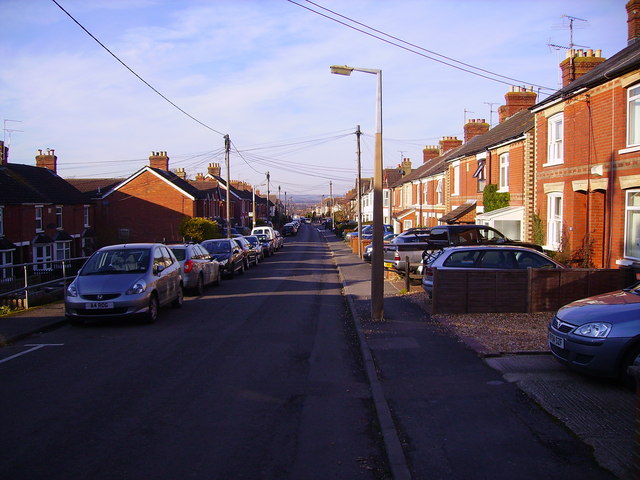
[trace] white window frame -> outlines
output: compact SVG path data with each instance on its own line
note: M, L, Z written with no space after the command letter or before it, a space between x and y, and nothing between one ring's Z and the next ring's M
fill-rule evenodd
M501 154L499 158L500 165L499 186L499 192L509 192L509 152Z
M634 190L627 190L625 193L625 223L624 246L624 257L632 259L640 259L640 203L637 205L632 205L631 198L636 197L640 198L640 192L639 188Z
M59 261L69 259L71 258L70 251L71 253L71 241L56 241L54 244L54 260Z
M41 205L36 205L35 208L35 231L38 233L43 231L43 219L44 207Z
M422 198L420 204L423 205L427 205L429 200L428 194L429 192L428 186L428 182L424 182L423 184L422 182Z
M438 178L436 190L437 195L436 204L438 205L442 205L443 203L443 180Z
M90 205L84 205L83 207L83 211L84 227L86 228L90 227Z
M413 221L410 219L406 220L403 220L403 231L407 231L409 229L413 227Z
M548 118L548 139L547 162L545 165L554 165L563 164L564 142L563 143L564 131L564 113L562 112Z
M389 207L390 203L390 190L386 189L384 189L383 192L383 203L384 207Z
M452 185L452 191L451 195L456 196L460 195L460 186L461 182L460 175L460 161L456 161L452 163L452 174L453 178Z
M13 250L5 250L0 252L0 267L5 267L0 269L0 280L9 280L13 278L13 270L9 267L13 266Z
M547 194L547 246L549 250L557 251L560 247L563 230L563 193L559 192L551 192Z
M627 89L627 147L640 146L640 84L635 84Z
M52 243L47 243L45 244L37 244L33 246L33 259L36 263L33 267L34 271L41 270L47 270L51 269L52 253ZM40 248L42 251L38 252Z
M55 207L56 221L56 229L61 230L63 229L63 207L59 205Z

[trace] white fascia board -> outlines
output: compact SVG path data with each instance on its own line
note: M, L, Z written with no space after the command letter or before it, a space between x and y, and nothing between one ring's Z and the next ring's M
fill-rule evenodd
M499 148L516 142L521 141L526 139L526 134L524 134L519 137L511 139L508 140L498 144L492 145L487 147L488 150L498 149Z

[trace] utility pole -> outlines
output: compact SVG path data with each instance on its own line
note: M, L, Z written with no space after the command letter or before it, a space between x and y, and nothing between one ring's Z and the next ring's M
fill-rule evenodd
M266 173L267 183L267 220L269 223L271 219L270 208L270 198L269 200L270 192L270 173L268 172Z
M357 139L357 217L358 239L358 254L361 259L363 254L362 249L362 201L361 194L362 196L361 175L361 154L360 137L362 133L360 129L360 125L357 125L356 135Z
M226 222L227 238L231 239L230 224L230 163L229 159L230 145L230 138L228 134L224 135L225 149L226 175L226 214Z
M284 211L285 217L287 214L287 193L286 191L284 192L285 196Z
M331 221L332 229L335 228L334 209L334 201L332 191L332 181L330 181L330 193L331 213Z

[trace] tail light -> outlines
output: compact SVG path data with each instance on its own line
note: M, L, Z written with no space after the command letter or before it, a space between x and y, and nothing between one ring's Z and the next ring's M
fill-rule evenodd
M427 266L423 267L423 273L425 277L432 277L433 275L434 270L433 267L432 267Z
M191 259L185 261L183 269L185 273L190 273L193 268L193 263Z
M396 251L394 257L394 261L400 261L401 259L401 257L398 251Z

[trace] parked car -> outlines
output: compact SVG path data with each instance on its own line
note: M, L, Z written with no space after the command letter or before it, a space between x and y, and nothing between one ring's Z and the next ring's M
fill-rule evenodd
M401 273L405 272L407 256L409 259L410 271L414 272L418 270L422 260L423 251L429 247L428 240L430 229L426 228L414 228L400 234L384 245L384 265L386 269Z
M264 260L265 256L264 248L263 243L259 240L257 236L253 235L248 235L244 237L255 251L259 262Z
M631 287L575 301L560 308L553 317L548 328L550 350L557 361L570 368L586 374L620 379L630 386L634 386L634 380L627 374L627 368L633 365L640 366L640 281Z
M275 239L270 239L268 235L264 234L255 234L256 238L261 242L263 248L263 252L266 257L272 256L275 252Z
M244 253L242 247L238 244L234 238L229 239L212 239L201 242L202 246L206 248L209 253L219 262L222 269L222 273L232 278L236 273L243 274L245 269Z
M281 232L283 236L292 236L297 235L298 231L298 227L295 223L291 222L287 223L282 227Z
M275 241L275 245L277 250L281 249L284 245L284 239L280 233L278 230L274 231Z
M267 237L267 238L272 244L270 249L271 253L275 252L279 248L277 245L276 235L276 231L270 226L257 226L252 229L251 235L263 235Z
M250 265L256 266L259 260L257 252L244 236L238 236L233 239L242 247L245 258L245 269L248 269Z
M365 246L363 253L363 259L368 262L370 262L373 249L373 243L369 243L369 244ZM398 235L393 233L389 233L385 235L384 234L383 240L385 244L386 244L390 243L393 239L397 237Z
M203 295L205 286L212 284L219 285L221 280L221 271L219 262L211 257L210 253L201 245L197 243L190 243L186 244L176 244L168 245L170 249L180 264L182 268L183 281L184 289L192 292L196 295Z
M183 302L183 286L182 269L177 259L166 245L133 243L103 247L90 256L66 290L65 299L65 314L72 324L81 324L88 319L141 316L149 323L157 321L159 308L170 303L175 307L181 307Z
M566 268L565 266L555 261L546 255L541 253L536 250L525 247L506 245L495 246L483 245L448 247L435 252L424 267L423 272L422 287L430 297L433 291L433 283L434 269L513 269L540 268Z
M373 237L373 225L368 225L362 228L362 239L372 239ZM388 224L384 224L383 227L383 236L389 233L393 233L393 228L392 226Z

